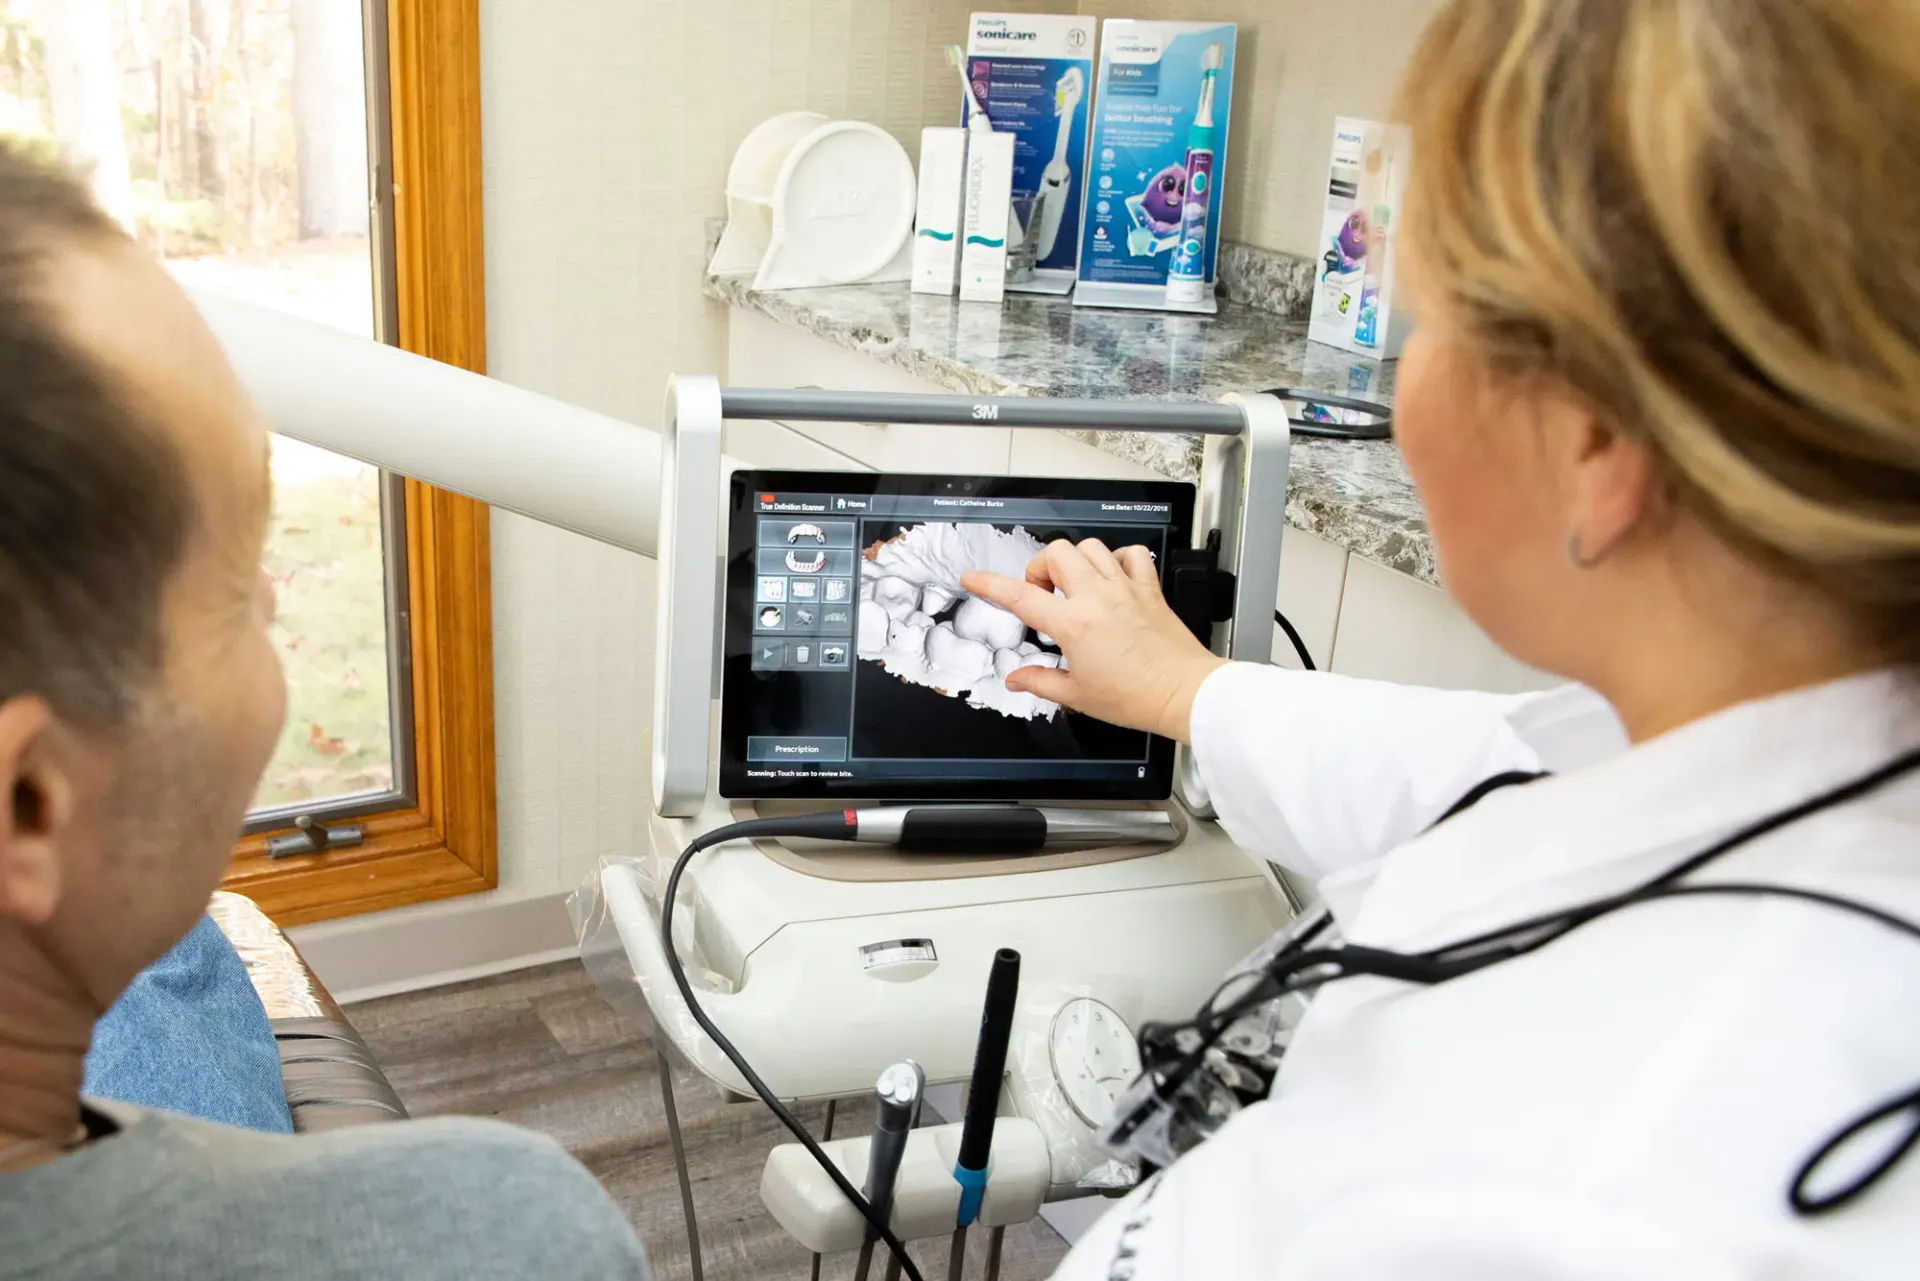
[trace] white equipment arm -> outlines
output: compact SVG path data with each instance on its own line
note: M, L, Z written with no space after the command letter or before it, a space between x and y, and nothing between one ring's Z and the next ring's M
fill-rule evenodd
M274 310L190 289L192 297L273 431L649 557L657 554L663 441L660 433Z

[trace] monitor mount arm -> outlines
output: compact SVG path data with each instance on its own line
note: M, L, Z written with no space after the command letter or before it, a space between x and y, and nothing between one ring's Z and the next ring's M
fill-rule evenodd
M1185 434L1204 438L1194 549L1170 559L1170 591L1183 620L1218 653L1244 661L1269 661L1289 465L1290 424L1285 402L1269 394L1229 396L1217 404L724 388L710 375L682 375L670 380L661 430L644 428L278 312L195 291L191 294L273 431L660 560L653 778L654 803L664 816L691 817L706 799L712 767L711 708L719 673L726 475L738 465L721 455L721 428L725 420L850 421ZM1189 752L1178 768L1182 795L1197 815L1212 812Z

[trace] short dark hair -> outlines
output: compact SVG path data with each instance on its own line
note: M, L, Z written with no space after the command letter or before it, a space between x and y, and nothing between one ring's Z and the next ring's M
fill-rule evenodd
M181 559L191 526L193 502L182 456L162 431L143 419L130 388L68 334L49 294L50 263L61 251L124 235L71 175L0 144L0 629L0 699L39 694L61 715L87 725L107 728L126 721L161 661L161 590Z

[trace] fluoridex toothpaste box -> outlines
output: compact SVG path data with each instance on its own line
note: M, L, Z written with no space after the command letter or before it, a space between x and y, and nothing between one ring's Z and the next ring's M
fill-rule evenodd
M967 49L967 71L975 101L983 102L992 129L1015 136L1012 193L1017 207L1033 202L1025 218L1027 235L1035 241L1035 266L1041 273L1057 273L1069 285L1076 269L1090 114L1096 18L1067 15L986 13L972 14Z

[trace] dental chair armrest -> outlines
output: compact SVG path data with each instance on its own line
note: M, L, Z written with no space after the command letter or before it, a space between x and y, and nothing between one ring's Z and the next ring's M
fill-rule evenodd
M207 911L237 951L267 1015L280 1057L282 1080L295 1131L304 1133L359 1124L407 1119L407 1111L373 1055L344 1012L284 933L251 899L224 890L214 895Z

